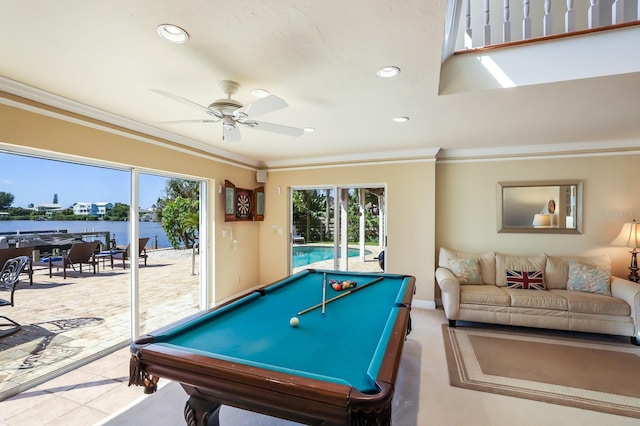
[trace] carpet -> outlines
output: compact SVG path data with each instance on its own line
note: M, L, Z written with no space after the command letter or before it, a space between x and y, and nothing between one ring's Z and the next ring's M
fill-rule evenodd
M172 426L185 424L183 413L183 408L188 396L179 383L171 382L161 379L160 387L156 393L142 397L139 401L97 424L108 426L139 426L142 420L155 426ZM422 352L421 345L416 341L409 338L404 345L401 361L396 382L396 388L392 403L392 421L394 425L409 426L417 426L421 360ZM220 425L247 426L303 426L298 423L288 421L223 405L220 410Z
M640 347L625 343L615 337L601 336L545 330L493 326L449 327L444 323L442 329L451 386L557 404L630 417L640 418Z

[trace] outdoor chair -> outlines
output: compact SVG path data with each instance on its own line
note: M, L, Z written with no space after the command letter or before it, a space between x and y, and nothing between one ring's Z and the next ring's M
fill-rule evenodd
M30 286L33 284L33 270L31 258L33 251L33 247L20 247L18 248L6 248L0 249L0 265L4 265L8 260L18 257L22 256L26 256L30 259L27 266L23 269L22 273L27 274L29 277Z
M95 256L100 243L96 241L94 242L78 242L74 243L65 255L57 256L51 256L47 258L41 258L39 262L36 262L37 265L49 265L49 277L52 277L53 269L54 265L57 268L63 267L63 276L65 280L67 276L67 268L70 267L75 270L74 265L79 265L79 272L82 273L82 264L93 265L93 273L96 274L96 267L98 266L98 262Z
M20 275L29 264L31 257L27 256L20 256L6 261L0 273L0 290L10 293L7 299L0 299L0 307L5 306L14 307L14 294L19 282ZM11 326L11 328L7 330L3 330L0 334L2 337L16 332L22 327L19 323L5 316L0 315L1 318L7 321L7 323L0 323L1 327Z
M306 241L304 237L298 234L295 226L293 226L292 229L292 242L295 244L305 244Z
M122 260L122 266L124 270L126 267L125 261L129 259L130 244L122 248L104 252L100 252L96 257L103 259L110 258L112 269L114 266L114 260ZM148 256L146 252L146 245L149 240L148 236L143 238L139 238L139 246L138 244L139 251L138 255L139 259L144 259L144 265L147 266L147 260Z

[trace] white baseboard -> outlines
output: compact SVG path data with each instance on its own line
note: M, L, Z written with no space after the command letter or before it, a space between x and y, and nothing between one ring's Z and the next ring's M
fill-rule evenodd
M424 309L435 310L436 308L436 304L434 301L418 300L413 300L412 303L412 307Z

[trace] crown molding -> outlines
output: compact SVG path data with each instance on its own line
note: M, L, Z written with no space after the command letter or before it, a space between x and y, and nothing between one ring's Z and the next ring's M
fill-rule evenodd
M236 162L256 168L259 166L259 162L212 146L204 143L169 132L80 103L76 101L35 88L0 76L0 91L68 112L76 114L129 130L140 133L202 151L215 156L214 160L227 159L231 164L238 165ZM112 133L117 131L107 126L99 126L68 117L63 114L55 114L50 111L29 106L15 102L5 101L0 95L0 102L19 108L69 121L103 130ZM144 138L136 137L137 139L163 146L169 149L176 149L175 146Z
M434 162L438 153L441 148L423 148L425 149L413 150L374 152L359 153L351 155L333 156L329 156L271 161L262 163L262 167L271 171L280 169L285 170L308 168L331 167L344 167L391 164L414 162Z
M619 155L633 153L640 153L640 139L625 139L621 140L611 140L603 141L537 145L516 146L462 149L441 149L438 154L438 162L471 161L494 161L539 158L555 158L602 155Z

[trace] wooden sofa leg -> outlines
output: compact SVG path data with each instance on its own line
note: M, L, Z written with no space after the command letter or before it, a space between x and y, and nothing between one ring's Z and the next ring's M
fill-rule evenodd
M456 320L450 320L452 319L448 320L449 322L449 327L456 327Z

